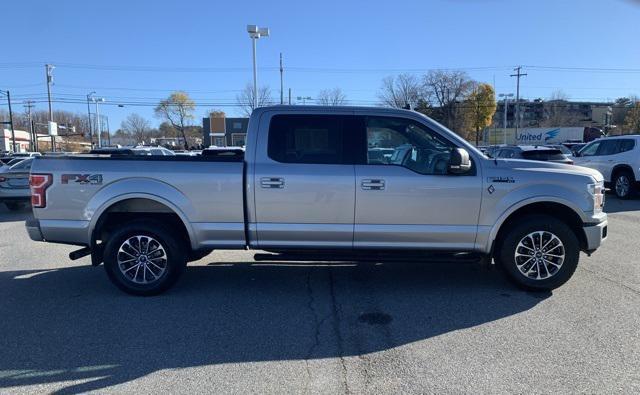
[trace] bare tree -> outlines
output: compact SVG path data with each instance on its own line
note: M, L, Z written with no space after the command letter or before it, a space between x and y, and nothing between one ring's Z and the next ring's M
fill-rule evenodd
M250 116L255 107L254 95L254 91L252 83L247 83L244 89L236 96L236 100L237 104L241 109L246 116ZM267 86L263 86L258 88L258 94L257 107L261 107L263 106L270 105L273 101L270 88Z
M329 106L333 106L344 105L346 102L346 96L341 89L337 87L333 89L325 89L320 91L317 97L317 103L320 105Z
M398 108L403 108L407 106L415 107L421 99L421 87L418 78L414 75L405 73L394 76L388 76L382 80L382 85L378 94L378 97L381 101L383 105Z
M189 125L190 120L194 118L195 103L188 95L186 92L177 91L173 93L166 99L162 100L154 110L157 117L164 119L170 123L173 128L180 132L184 142L184 148L188 150L188 142L185 132Z
M582 123L580 117L576 112L572 111L569 101L569 96L561 90L557 90L551 93L550 99L544 104L545 119L540 122L540 126L545 127L568 126L581 126Z
M121 124L121 129L125 132L131 135L132 138L138 143L143 143L148 140L149 140L151 127L148 121L138 114L132 112Z
M459 115L460 104L475 87L475 83L464 71L455 71L433 70L427 73L423 78L424 95L426 96L426 100L430 101L434 107L438 108L439 112L438 116L433 116L455 131L459 131L464 125L463 117Z

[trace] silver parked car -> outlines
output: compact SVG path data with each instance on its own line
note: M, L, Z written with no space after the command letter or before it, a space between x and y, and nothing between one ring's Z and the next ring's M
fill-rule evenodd
M17 159L13 164L0 168L0 202L3 202L9 210L16 211L22 209L27 206L31 198L29 186L29 176L31 167L33 162L33 158L23 159Z

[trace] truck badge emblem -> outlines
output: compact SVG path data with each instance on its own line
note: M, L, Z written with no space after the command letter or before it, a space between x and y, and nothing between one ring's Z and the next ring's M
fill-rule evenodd
M493 194L495 190L494 186L492 185L490 185L487 190L490 193L488 194Z
M62 174L61 179L61 184L69 184L70 182L74 182L80 184L102 185L103 179L102 174Z

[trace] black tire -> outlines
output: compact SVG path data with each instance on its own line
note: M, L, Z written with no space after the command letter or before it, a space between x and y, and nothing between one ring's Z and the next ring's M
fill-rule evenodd
M200 260L212 253L215 250L211 249L206 249L204 250L191 250L188 257L188 262L192 262Z
M501 240L497 240L495 259L513 283L526 290L545 291L557 288L569 280L578 265L580 250L579 241L574 231L564 222L548 215L529 215L518 219L500 234ZM559 258L544 254L544 259L539 244L546 247L544 252L560 255L564 251L564 259L560 262ZM533 262L529 261L527 256L516 256L516 252L533 255ZM560 241L561 245L555 241L549 242L553 238L548 235L554 235ZM532 244L532 249L527 247L527 241ZM527 237L535 232L543 232L535 234L531 238ZM521 270L530 272L529 276L524 274ZM559 246L552 251L553 246ZM525 242L519 247L521 241ZM554 266L560 263L559 267Z
M174 234L164 223L151 220L134 220L121 225L118 229L111 233L105 244L103 259L106 272L110 280L121 290L130 294L145 296L156 295L165 291L175 284L185 267L187 258L186 249L182 238ZM140 283L141 277L145 282L148 272L158 276L152 282ZM144 263L140 261L141 255L145 255ZM127 262L131 257L135 258L134 262ZM131 247L136 244L136 239L138 249ZM124 244L128 241L132 241L129 245ZM137 264L139 268L131 268ZM143 273L138 272L143 267ZM134 254L139 250L141 254Z
M624 200L628 199L632 196L635 180L633 173L627 170L621 170L616 172L613 178L612 189L613 187L614 192L618 198Z
M8 209L8 210L13 211L20 211L25 209L26 205L26 203L13 201L8 201L4 203Z

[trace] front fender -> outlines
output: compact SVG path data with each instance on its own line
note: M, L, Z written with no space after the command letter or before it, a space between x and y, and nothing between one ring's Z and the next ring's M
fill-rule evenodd
M544 183L536 182L527 184L514 188L512 184L494 184L495 192L484 197L478 228L478 236L476 240L476 248L485 253L489 253L499 231L508 217L518 210L528 205L536 203L554 203L562 205L573 211L583 222L589 222L590 216L593 211L593 201L584 182L563 182L560 178L552 179Z
M119 180L103 188L92 197L88 203L83 213L84 218L89 221L88 232L88 240L92 240L93 232L101 216L113 205L124 200L135 198L148 199L164 205L173 211L181 220L187 230L192 248L197 247L197 240L189 219L194 217L195 209L187 197L178 190L170 185L153 179L135 177ZM140 192L129 192L131 191L142 191Z

